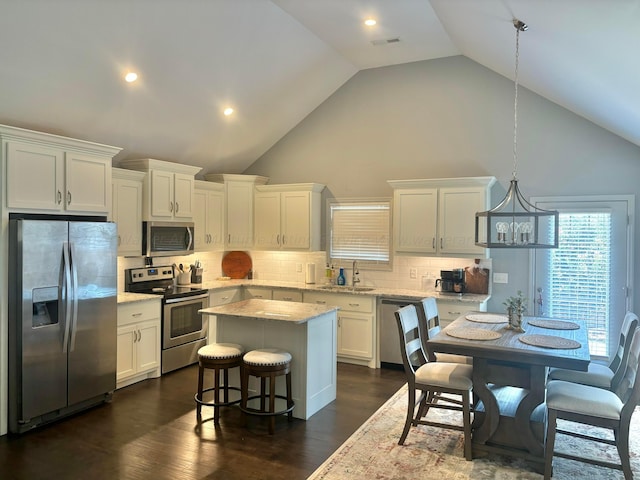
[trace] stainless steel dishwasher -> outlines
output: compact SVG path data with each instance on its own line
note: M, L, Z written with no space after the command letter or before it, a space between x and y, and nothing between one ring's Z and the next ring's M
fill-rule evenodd
M402 369L403 365L400 347L400 340L397 322L395 316L395 311L402 307L411 304L417 305L419 301L407 299L389 298L382 298L381 303L380 342L380 360L382 368Z

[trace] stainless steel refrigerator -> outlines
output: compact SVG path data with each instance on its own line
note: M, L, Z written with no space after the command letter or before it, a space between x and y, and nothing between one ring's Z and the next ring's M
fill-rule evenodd
M9 430L14 433L20 433L110 399L116 385L117 285L117 237L115 224L106 222L10 219L9 229Z

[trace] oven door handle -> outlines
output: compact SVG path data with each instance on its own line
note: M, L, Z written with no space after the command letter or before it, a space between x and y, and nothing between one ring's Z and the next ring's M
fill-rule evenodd
M209 294L205 293L203 294L181 297L177 298L165 299L164 303L166 304L183 303L187 301L202 299L208 298Z

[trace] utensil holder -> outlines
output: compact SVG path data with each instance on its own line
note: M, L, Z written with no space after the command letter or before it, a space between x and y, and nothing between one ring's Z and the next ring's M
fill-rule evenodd
M198 284L202 283L202 278L203 268L196 268L191 270L191 283L194 284Z
M178 285L186 285L190 284L190 273L188 272L183 272L178 275L178 282L177 280Z

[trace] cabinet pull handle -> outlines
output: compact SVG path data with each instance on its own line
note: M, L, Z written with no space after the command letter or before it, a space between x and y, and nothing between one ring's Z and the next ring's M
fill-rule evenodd
M67 204L70 205L71 203L71 201L72 197L70 191L68 191L67 194Z
M286 301L291 301L293 300L292 297L283 297L283 300Z
M326 304L326 301L316 300L316 304L320 304L322 305Z
M432 249L434 249L435 251L436 245L436 239L434 236L432 239Z
M142 315L142 312L140 312L132 314L133 317L138 317Z
M121 237L122 236L118 235L118 243L117 241L118 246L121 246L122 240L121 241Z
M277 245L280 245L280 234L277 234L276 241Z
M175 202L175 213L178 213L179 209L179 203L177 202Z
M173 202L170 202L169 205L169 211L172 212L173 212Z
M349 306L354 307L358 307L361 305L358 303L349 303Z
M231 241L231 234L228 234L228 242L230 245Z
M142 341L141 340L141 331L139 330L137 331L138 337L138 342Z
M61 204L62 200L62 194L60 190L58 190L57 193L57 203L60 204Z
M457 316L461 315L461 312L449 311L450 312L446 312L450 315L459 315Z
M223 302L224 301L229 299L229 297L227 296L223 297L222 298Z
M440 247L442 250L443 246L443 239L441 236L440 241Z

